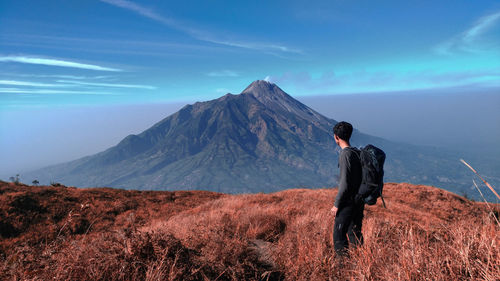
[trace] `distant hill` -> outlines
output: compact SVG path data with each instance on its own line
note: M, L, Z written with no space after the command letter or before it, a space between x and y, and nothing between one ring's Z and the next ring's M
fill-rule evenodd
M336 185L338 151L332 138L332 127L338 122L322 115L291 97L275 84L260 80L251 83L240 95L229 94L214 100L188 105L138 135L129 135L115 146L97 154L23 175L23 179L30 181L37 178L42 183L57 182L82 187L92 186L159 190L200 189L231 193L254 192L270 192L292 187L318 188ZM444 187L459 194L471 193L471 173L459 163L457 155L434 148L402 144L364 134L356 130L352 138L352 145L359 146L373 143L387 152L386 181L410 182Z
M499 256L500 230L492 213L498 217L500 205L477 203L441 189L427 186L391 183L384 185L387 210L380 204L366 207L363 228L365 246L352 250L343 267L338 264L332 246L333 217L330 211L338 189L289 189L274 193L233 195L204 191L143 191L102 188L85 189L61 186L33 186L0 182L0 280L268 280L497 280L500 275Z

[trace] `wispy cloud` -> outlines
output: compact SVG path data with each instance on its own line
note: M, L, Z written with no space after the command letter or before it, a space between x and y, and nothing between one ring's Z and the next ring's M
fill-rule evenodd
M188 26L184 23L181 23L174 18L162 16L152 9L144 7L133 2L125 0L100 0L100 1L125 9L132 11L138 14L163 24L169 27L183 32L196 39L203 41L226 46L248 49L263 51L268 52L270 55L274 51L289 53L302 53L302 51L298 49L292 48L279 44L258 42L248 42L237 40L222 39L206 31Z
M96 79L106 79L114 77L112 76L103 76L105 75L99 76L84 76L66 75L39 75L39 77L49 77L67 79L75 79L79 80Z
M100 66L96 65L79 63L77 62L63 60L57 59L43 58L20 56L0 56L0 62L13 62L29 64L42 65L53 66L74 68L83 69L102 71L106 71L117 72L124 71L119 69Z
M198 35L197 39L217 44L240 48L257 50L269 52L270 54L274 51L289 53L295 53L300 54L304 53L301 50L281 45L268 43L250 42L223 40L214 38L207 35L199 36Z
M115 6L133 11L141 15L162 23L168 25L177 29L186 29L181 26L174 20L163 16L158 14L153 10L142 6L130 1L122 0L101 0L101 1Z
M85 80L97 80L113 78L114 76L107 75L91 76L87 76L65 75L60 75L56 74L52 75L46 74L36 74L14 73L7 73L3 72L5 73L0 73L2 75L14 77L20 77L41 78L59 78L64 79Z
M457 50L471 52L476 52L483 47L479 45L479 42L486 34L490 30L497 25L500 21L500 11L495 12L495 13L484 16L480 18L469 28L463 32L452 38L437 45L434 49L436 53L441 54L450 54Z
M263 80L281 85L292 85L298 89L302 90L308 90L312 91L324 89L329 89L332 87L337 86L342 84L344 78L338 77L332 72L327 72L323 73L320 77L313 77L309 72L305 71L297 72L293 72L289 71L284 73L280 75L268 75Z
M264 80L278 84L286 88L293 88L302 95L315 94L324 94L376 92L401 91L424 89L433 89L457 87L471 86L482 87L500 87L500 71L497 69L484 69L486 70L468 71L440 72L432 71L402 72L368 72L364 71L338 74L338 75L331 71L325 72L319 75L312 75L308 72L286 72L280 75L269 75Z
M500 19L500 11L493 14L485 16L481 18L470 28L464 32L463 36L463 40L467 42L471 42L475 40L489 29L495 25Z
M214 91L216 91L216 93L220 94L224 94L232 92L228 89L226 88L218 88Z
M188 44L175 42L161 41L122 40L114 38L113 39L91 38L59 36L49 36L37 34L36 35L30 34L8 33L0 33L0 41L3 45L7 45L19 47L27 47L39 49L66 50L83 53L118 54L140 56L169 57L173 56L177 57L181 56L198 57L202 57L199 51L209 51L207 52L217 51L225 46L219 45L210 46L207 44ZM167 38L162 40L168 40Z
M240 76L239 73L236 72L231 70L223 70L221 71L213 71L205 74L208 76L211 77L236 77Z
M68 83L78 85L96 86L103 87L125 88L131 88L144 89L153 90L158 88L154 86L144 85L124 84L107 83L103 83L85 82L80 81L64 80L57 80L57 82L64 83Z
M73 95L118 95L115 93L107 92L85 91L60 90L46 89L31 89L9 88L0 88L0 93L6 93L27 94L52 94Z
M66 87L71 86L73 85L56 84L42 83L25 81L7 80L0 80L0 85L19 86L38 87Z

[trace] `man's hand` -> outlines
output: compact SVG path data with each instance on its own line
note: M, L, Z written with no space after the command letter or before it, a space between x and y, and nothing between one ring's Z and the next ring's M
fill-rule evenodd
M334 206L331 208L331 211L333 215L333 216L337 216L336 215L338 208Z

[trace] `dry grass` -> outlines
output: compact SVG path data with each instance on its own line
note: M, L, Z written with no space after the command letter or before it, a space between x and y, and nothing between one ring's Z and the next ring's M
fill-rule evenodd
M332 246L332 232L333 218L329 212L336 190L332 189L307 190L303 189L288 190L272 194L226 195L203 192L178 193L160 192L133 192L118 190L81 190L15 186L3 183L0 187L0 223L13 226L10 237L4 236L0 242L0 279L26 280L181 280L497 280L500 275L500 230L484 204L476 203L437 188L404 184L388 184L384 187L388 210L378 205L366 207L363 231L366 243L361 247L350 250L350 256L341 263L334 256ZM500 205L492 204L493 213L498 216ZM66 207L64 198L77 198ZM18 224L12 222L12 215L25 222ZM63 218L55 215L65 211ZM46 189L53 190L48 197Z

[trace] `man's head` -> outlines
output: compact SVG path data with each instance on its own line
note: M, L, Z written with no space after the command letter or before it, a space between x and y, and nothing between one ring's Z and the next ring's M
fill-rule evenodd
M353 128L351 124L347 122L343 121L338 123L333 127L333 129L334 137L337 144L339 144L340 139L348 144L353 131Z

